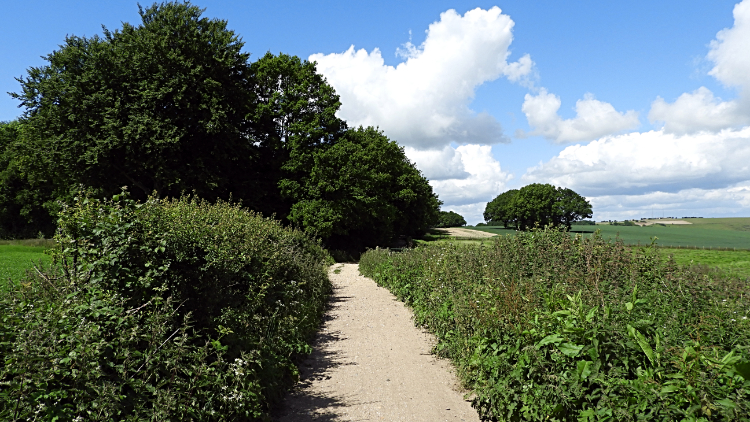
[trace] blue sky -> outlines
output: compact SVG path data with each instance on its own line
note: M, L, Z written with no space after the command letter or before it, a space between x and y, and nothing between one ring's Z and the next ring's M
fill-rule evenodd
M201 1L206 16L223 19L245 40L245 49L257 58L269 50L317 60L320 70L343 97L341 115L353 124L374 124L402 145L432 183L447 208L463 213L472 224L480 221L485 202L503 191L537 181L570 187L592 200L596 219L621 219L650 215L652 208L666 215L750 216L750 52L750 2L714 0L646 2L558 1L403 1L355 2L333 1ZM135 1L33 1L6 4L0 20L1 45L0 88L3 92L19 90L15 77L22 76L28 67L43 65L42 57L62 43L66 34L89 36L101 33L102 23L111 29L139 21ZM10 96L0 96L0 120L11 120L22 113Z

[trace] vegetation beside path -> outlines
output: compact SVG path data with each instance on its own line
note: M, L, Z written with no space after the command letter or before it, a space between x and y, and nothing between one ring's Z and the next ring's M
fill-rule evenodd
M276 404L298 377L297 359L310 352L309 341L318 328L331 287L326 271L332 260L319 244L301 232L284 228L277 222L222 202L212 205L198 199L132 201L118 194L110 202L82 197L72 207L62 209L53 266L42 273L32 272L0 294L0 414L0 421L43 420L155 420L252 421L267 420L270 407Z
M461 246L439 241L397 254L379 249L364 254L360 262L361 271L389 289L414 309L415 321L431 330L440 340L434 351L452 359L465 382L476 394L474 405L482 417L489 420L748 420L750 410L750 289L746 281L717 272L685 268L663 258L656 248L633 248L596 236L577 239L561 231L534 231L499 237L484 247Z

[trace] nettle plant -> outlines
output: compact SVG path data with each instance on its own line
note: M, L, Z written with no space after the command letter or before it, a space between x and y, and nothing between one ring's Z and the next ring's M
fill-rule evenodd
M414 309L416 322L429 328L439 339L434 351L453 360L467 386L475 391L474 405L485 420L585 420L747 420L750 413L750 303L747 282L712 271L695 272L661 259L656 248L627 249L620 242L609 242L597 237L585 239L547 228L497 239L492 247L474 247L437 243L397 254L377 249L362 256L360 270L391 290Z
M271 407L298 377L295 360L310 350L309 341L318 326L330 288L325 267L332 261L319 244L304 235L228 203L211 204L194 198L171 200L151 199L144 203L131 202L124 193L106 201L83 196L61 212L53 268L32 272L0 299L0 352L4 357L0 367L0 420L265 420Z

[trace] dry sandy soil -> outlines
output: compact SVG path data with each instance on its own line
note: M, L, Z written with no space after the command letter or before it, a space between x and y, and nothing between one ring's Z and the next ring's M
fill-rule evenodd
M447 228L435 229L435 230L451 236L457 237L468 238L485 238L497 236L495 234L481 231L455 227L453 228Z
M360 276L357 264L338 264L332 268L330 276L335 288L324 323L316 339L313 352L301 367L301 381L274 416L274 420L281 422L305 421L479 421L477 413L464 398L448 362L436 359L430 352L435 339L413 325L411 312L387 290L376 285L371 279Z

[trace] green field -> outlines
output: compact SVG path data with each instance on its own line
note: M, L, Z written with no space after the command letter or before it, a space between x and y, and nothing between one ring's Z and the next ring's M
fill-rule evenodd
M664 257L671 255L674 257L676 263L683 266L698 265L703 265L711 267L716 267L726 272L727 274L744 278L750 278L750 251L728 251L687 249L659 248Z
M40 246L44 244L38 241L20 241L16 242L2 242L6 244L0 244L0 290L3 290L10 279L17 281L24 275L26 270L30 269L33 265L41 262L45 265L49 264L50 260L50 256L44 253L48 246Z
M698 218L694 219L685 219L691 225L656 225L640 227L636 226L615 226L607 224L598 224L594 226L573 226L571 233L590 236L598 229L604 238L614 239L618 236L626 244L632 245L643 244L651 244L652 238L656 237L656 244L665 247L718 248L725 248L741 250L750 250L750 218ZM466 227L466 228L504 235L509 234L515 234L514 230L501 227L480 226L482 227Z
M648 245L654 237L664 257L672 254L677 264L685 266L694 265L702 265L719 268L734 276L750 279L750 218L697 218L695 219L683 219L693 224L687 225L655 225L642 227L634 226L616 226L605 224L599 224L595 226L573 226L572 235L580 234L584 236L590 236L598 229L604 238L614 239L618 237L627 245ZM503 235L515 235L515 230L501 227L480 226L465 228Z

